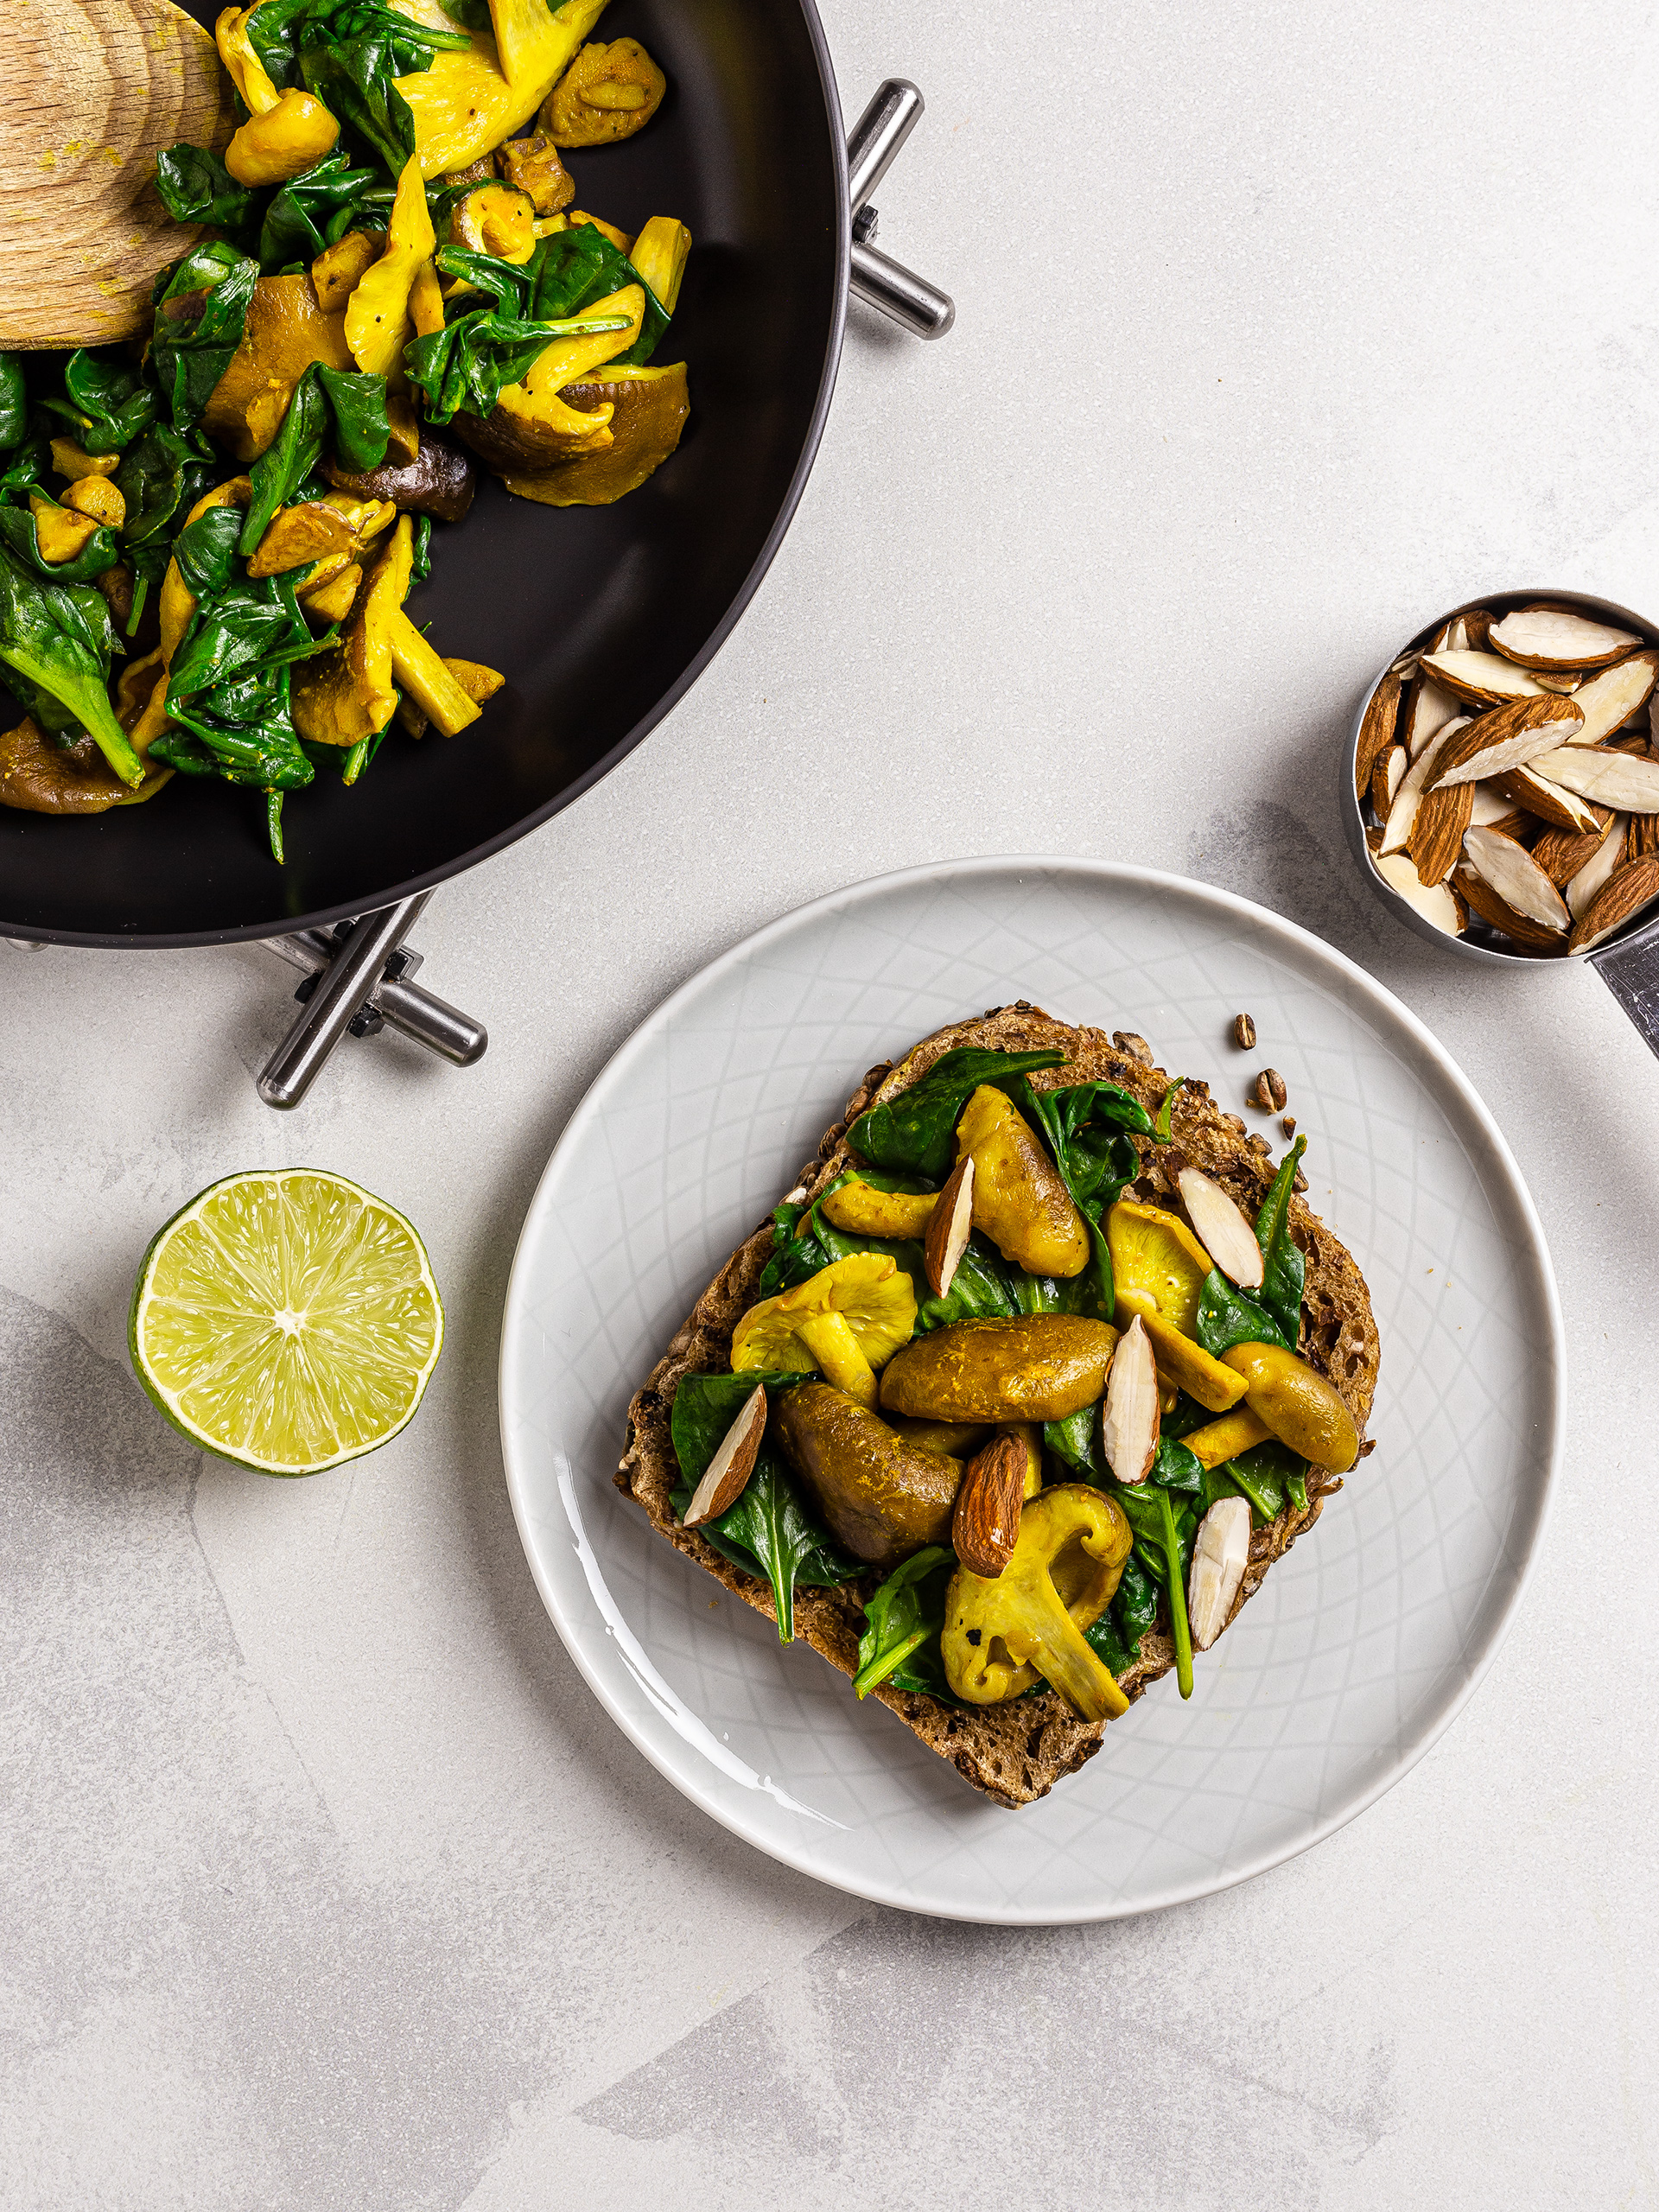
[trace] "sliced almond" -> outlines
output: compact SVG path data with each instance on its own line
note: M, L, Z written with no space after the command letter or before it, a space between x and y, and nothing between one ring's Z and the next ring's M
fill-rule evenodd
M1630 816L1626 847L1628 856L1632 859L1659 853L1659 812Z
M1465 923L1451 888L1443 884L1425 887L1412 861L1402 854L1374 856L1374 863L1381 878L1428 921L1447 934L1461 935Z
M1592 748L1574 744L1537 756L1529 764L1535 773L1581 797L1625 812L1659 811L1659 762L1649 757L1602 747Z
M1469 910L1492 927L1505 933L1522 950L1542 955L1564 956L1567 947L1565 933L1550 931L1516 912L1466 861L1453 874L1452 888L1465 899Z
M1575 745L1597 745L1621 728L1648 702L1659 669L1659 649L1633 654L1586 681L1573 696L1585 717L1584 726L1570 741Z
M1596 853L1564 888L1569 912L1576 922L1588 912L1603 887L1619 867L1624 856L1629 817L1614 815L1606 837Z
M1355 776L1356 798L1362 801L1365 798L1377 758L1394 741L1402 689L1401 677L1391 670L1382 677L1366 707L1356 749Z
M1461 618L1464 637L1467 648L1480 651L1489 651L1489 633L1494 618L1488 610L1478 608L1468 612Z
M1478 874L1517 913L1548 931L1565 931L1570 921L1568 911L1555 887L1522 845L1493 829L1470 829L1464 839L1465 855Z
M1582 714L1573 699L1546 694L1513 702L1482 715L1467 723L1439 753L1430 788L1471 783L1502 773L1562 744L1582 723Z
M1472 781L1448 786L1438 785L1426 792L1418 804L1407 848L1424 886L1439 885L1450 874L1459 856L1464 835L1471 824L1475 794Z
M1548 827L1530 847L1532 859L1563 893L1573 879L1599 850L1608 832L1599 828L1586 835L1558 827Z
M1192 1166L1182 1166L1177 1179L1179 1193L1198 1236L1223 1273L1242 1288L1258 1288L1263 1281L1263 1256L1251 1224L1229 1193L1212 1178Z
M960 1161L947 1181L928 1220L924 1247L925 1272L932 1294L942 1298L948 1293L971 1233L975 1172L971 1154Z
M1132 1485L1143 1482L1155 1456L1160 1426L1159 1385L1153 1345L1141 1318L1137 1314L1116 1344L1108 1377L1103 1412L1103 1444L1107 1461L1119 1482Z
M1648 855L1628 861L1614 872L1586 913L1575 923L1569 943L1573 952L1589 951L1659 899L1659 855Z
M1474 826L1493 826L1513 819L1516 810L1496 785L1476 785L1471 821Z
M1370 790L1370 798L1373 811L1385 821L1408 763L1408 749L1402 744L1392 744L1378 755L1373 769Z
M1443 644L1436 645L1435 650L1464 651L1470 649L1471 640L1466 621L1460 617L1454 620L1446 626Z
M1491 626L1487 640L1492 650L1524 667L1550 671L1592 670L1606 667L1643 642L1639 636L1592 620L1569 609L1542 606L1511 612Z
M1537 683L1545 690L1562 695L1570 695L1577 690L1585 679L1580 671L1553 672L1535 668L1530 671Z
M1522 670L1497 655L1472 651L1448 651L1425 655L1421 667L1434 681L1462 700L1481 705L1501 705L1517 698L1540 696L1541 687Z
M1382 855L1395 854L1405 849L1421 795L1434 772L1435 764L1444 748L1467 724L1469 717L1457 717L1428 742L1421 754L1411 763L1401 782L1385 825L1380 850Z
M683 1525L689 1528L721 1516L736 1503L752 1476L766 1426L767 1405L765 1386L757 1386L744 1404L712 1458L684 1513Z
M1538 773L1535 765L1528 764L1494 779L1492 788L1521 810L1541 822L1579 834L1586 834L1600 827L1604 815L1588 802Z
M1251 1526L1250 1506L1242 1496L1219 1498L1202 1520L1196 1536L1189 1580L1188 1614L1192 1643L1197 1649L1208 1649L1217 1639L1230 1614L1249 1561Z
M1428 742L1460 713L1460 704L1452 694L1421 673L1413 686L1402 727L1404 738L1410 757L1414 760L1421 754Z
M1002 1430L969 1461L957 1494L952 1521L952 1544L961 1562L970 1573L989 1580L1000 1576L1012 1558L1018 1536L1028 1459L1025 1440L1009 1430Z

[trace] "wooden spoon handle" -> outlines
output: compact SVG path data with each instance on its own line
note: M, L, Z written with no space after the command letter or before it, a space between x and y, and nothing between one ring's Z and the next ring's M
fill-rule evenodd
M20 348L106 344L134 335L147 327L153 276L202 234L172 223L153 185L155 153L180 140L223 148L233 126L228 85L208 33L168 0L10 0L5 10L8 52L0 92L0 346Z

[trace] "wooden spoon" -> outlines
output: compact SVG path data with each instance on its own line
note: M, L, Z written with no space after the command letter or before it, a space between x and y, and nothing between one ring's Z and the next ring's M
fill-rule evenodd
M222 149L233 129L229 86L209 34L168 0L7 0L5 71L0 87L0 347L16 348L105 345L147 328L152 278L204 233L173 224L154 187L156 152L180 140Z

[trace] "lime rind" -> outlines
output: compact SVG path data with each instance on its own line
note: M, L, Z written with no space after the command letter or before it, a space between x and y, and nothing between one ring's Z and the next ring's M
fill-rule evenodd
M162 1227L139 1269L130 1313L129 1344L135 1373L158 1410L192 1443L251 1471L289 1477L317 1472L360 1457L392 1439L413 1419L442 1347L443 1308L423 1243L405 1216L346 1179L309 1169L247 1171L208 1186Z

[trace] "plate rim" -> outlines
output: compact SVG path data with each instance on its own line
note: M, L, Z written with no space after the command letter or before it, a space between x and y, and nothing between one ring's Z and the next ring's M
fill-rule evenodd
M1496 1118L1450 1051L1402 1000L1351 957L1295 922L1233 892L1164 870L1083 855L1003 854L929 861L858 880L785 912L716 954L657 1003L617 1046L589 1083L550 1151L519 1228L503 1308L498 1367L498 1421L504 1469L515 1526L542 1604L580 1675L625 1737L677 1790L727 1830L777 1862L847 1895L927 1916L998 1927L1085 1925L1136 1917L1215 1895L1274 1870L1324 1841L1365 1812L1414 1768L1459 1718L1503 1647L1531 1581L1553 1512L1565 1441L1565 1320L1547 1238L1525 1178ZM699 990L791 930L905 887L1012 872L1059 872L1103 885L1174 893L1249 920L1324 963L1402 1027L1434 1063L1481 1130L1508 1182L1538 1275L1548 1327L1551 1418L1538 1506L1510 1591L1479 1650L1463 1656L1461 1681L1437 1707L1414 1739L1337 1811L1234 1868L1170 1885L1147 1898L1061 1910L1002 1904L992 1910L908 1896L891 1881L825 1871L806 1851L754 1833L690 1771L671 1764L611 1695L573 1625L567 1624L531 1535L526 1478L517 1465L508 1394L524 1352L529 1244L551 1206L550 1187L562 1153L598 1113L601 1094L654 1033Z

